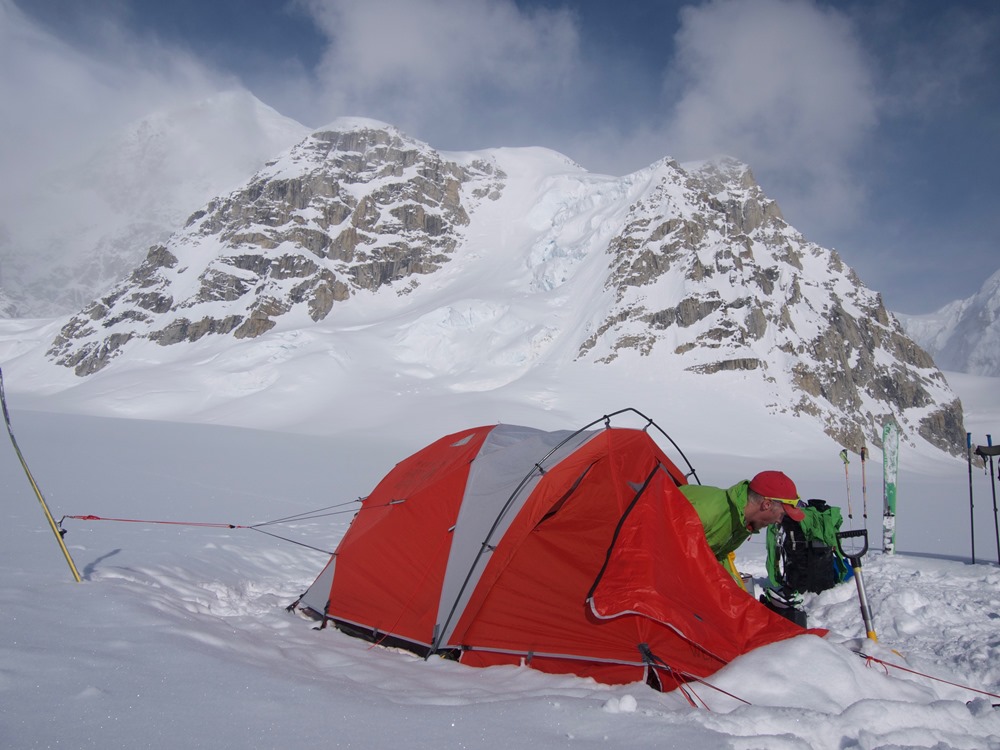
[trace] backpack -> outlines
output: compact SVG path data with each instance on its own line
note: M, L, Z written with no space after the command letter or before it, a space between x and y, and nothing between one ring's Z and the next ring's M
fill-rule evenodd
M849 578L854 572L838 550L837 535L843 519L839 507L828 505L824 500L810 499L804 508L805 517L800 524L786 517L781 523L767 527L767 567L770 585L774 589L785 593L822 592Z

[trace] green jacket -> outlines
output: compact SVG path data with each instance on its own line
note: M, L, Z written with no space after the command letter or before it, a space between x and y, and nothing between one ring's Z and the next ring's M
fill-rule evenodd
M720 488L701 485L686 485L679 488L691 503L701 520L708 543L716 557L736 578L737 574L726 565L729 554L737 549L753 533L747 529L744 513L747 502L749 481L745 480L725 490Z

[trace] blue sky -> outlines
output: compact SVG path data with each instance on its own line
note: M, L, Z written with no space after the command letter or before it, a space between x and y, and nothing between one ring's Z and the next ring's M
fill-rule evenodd
M851 2L810 0L710 0L698 2L631 2L532 0L170 0L0 0L0 97L7 105L0 121L7 144L44 144L51 153L80 144L153 110L240 85L289 117L316 128L343 114L379 118L438 148L448 150L527 145L555 148L594 172L626 174L669 155L682 161L728 154L745 161L791 223L813 241L835 248L894 312L922 313L973 294L1000 263L1000 3L989 0ZM8 174L27 162L9 145L0 162Z

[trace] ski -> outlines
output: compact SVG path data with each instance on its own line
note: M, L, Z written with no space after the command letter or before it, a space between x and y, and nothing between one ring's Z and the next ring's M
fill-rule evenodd
M895 549L895 529L897 490L899 431L894 421L891 420L885 423L883 431L883 472L884 494L883 519L883 552L887 554L893 554Z

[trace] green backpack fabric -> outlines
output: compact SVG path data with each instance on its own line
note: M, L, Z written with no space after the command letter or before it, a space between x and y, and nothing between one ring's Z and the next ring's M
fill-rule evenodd
M767 570L771 587L776 590L788 592L818 592L828 589L850 577L853 571L838 549L837 535L842 523L842 514L838 507L828 505L824 500L810 499L804 507L805 518L799 524L786 517L781 523L769 526L767 532Z

